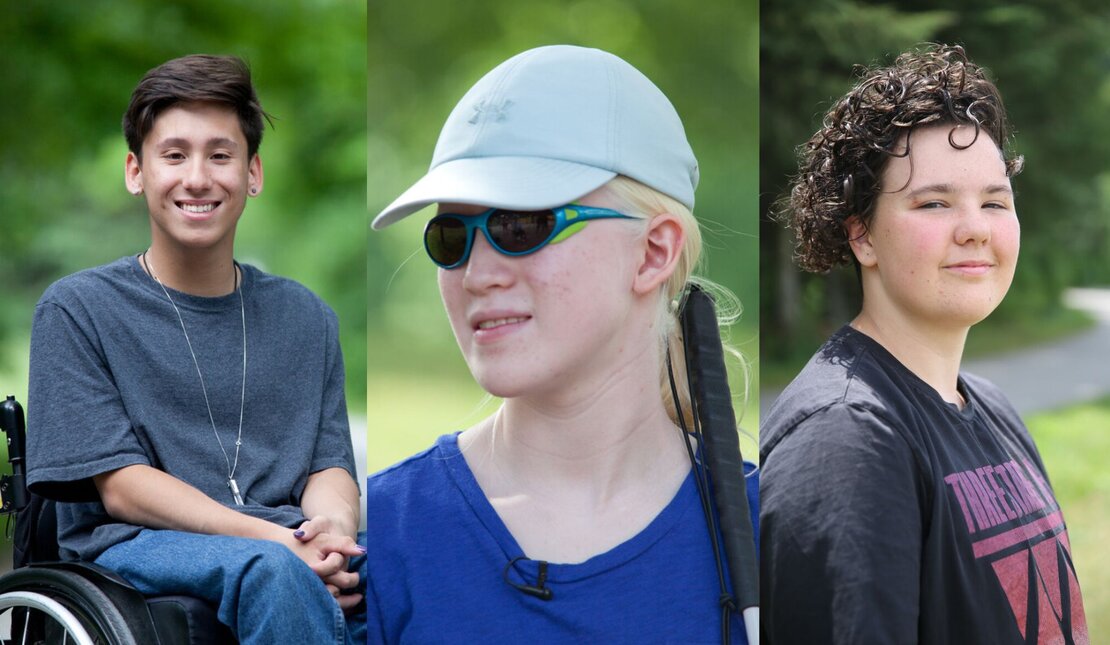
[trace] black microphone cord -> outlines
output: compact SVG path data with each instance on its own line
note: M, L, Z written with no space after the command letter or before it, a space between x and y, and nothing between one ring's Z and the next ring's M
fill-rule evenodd
M551 589L546 586L548 562L544 561L536 561L538 566L537 582L535 586L524 583L517 583L510 579L510 572L516 562L523 560L531 560L525 556L519 556L510 560L505 567L503 571L503 578L506 583L520 591L526 594L540 599L546 601L550 601L553 597L553 593Z

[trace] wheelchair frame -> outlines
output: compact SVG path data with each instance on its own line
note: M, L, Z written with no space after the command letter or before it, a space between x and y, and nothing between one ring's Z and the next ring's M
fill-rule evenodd
M124 579L108 569L90 563L57 561L56 526L54 502L30 494L25 484L25 427L22 407L11 395L0 404L0 428L6 435L12 474L0 477L0 513L16 515L14 570L0 576L0 617L7 613L9 634L0 633L0 645L72 643L83 645L234 645L236 641L228 628L217 621L214 609L199 599L183 596L145 597Z

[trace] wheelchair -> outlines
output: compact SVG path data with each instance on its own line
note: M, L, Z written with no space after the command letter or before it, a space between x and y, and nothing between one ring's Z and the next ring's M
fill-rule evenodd
M0 428L6 435L12 474L0 478L1 513L15 515L13 571L0 576L0 645L64 644L93 645L237 645L229 628L217 620L215 608L202 600L186 596L146 597L114 572L91 563L59 561L55 502L30 494L26 488L24 465L25 427L22 409L12 395L0 404Z

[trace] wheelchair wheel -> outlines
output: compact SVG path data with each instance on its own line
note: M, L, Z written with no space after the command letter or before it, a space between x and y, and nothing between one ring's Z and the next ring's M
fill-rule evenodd
M119 610L98 587L79 575L68 571L45 569L19 569L5 575L0 581L0 614L9 628L9 633L0 633L0 641L5 645L53 645L58 644L103 645L138 645Z

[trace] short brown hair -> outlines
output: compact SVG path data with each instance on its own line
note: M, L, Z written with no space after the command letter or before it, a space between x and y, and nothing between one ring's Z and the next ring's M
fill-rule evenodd
M264 126L263 119L272 122L269 114L263 111L252 84L249 68L240 58L231 56L191 55L168 61L147 72L135 89L123 118L123 131L130 150L141 160L142 143L153 127L156 117L164 110L179 102L197 101L212 102L225 105L235 110L248 145L248 157L254 157L261 143Z
M899 145L915 128L935 125L974 126L976 139L984 130L1003 151L1008 177L1020 172L1024 159L1005 153L1010 133L1000 93L983 69L968 60L961 46L931 45L899 55L891 66L863 69L860 81L827 112L820 128L799 150L799 173L792 181L790 193L777 203L774 215L793 229L796 239L796 261L804 270L819 273L854 262L844 224L846 218L856 215L868 226L880 188L880 177L890 157L909 155L909 147ZM950 132L949 143L957 148L971 147L954 143Z

